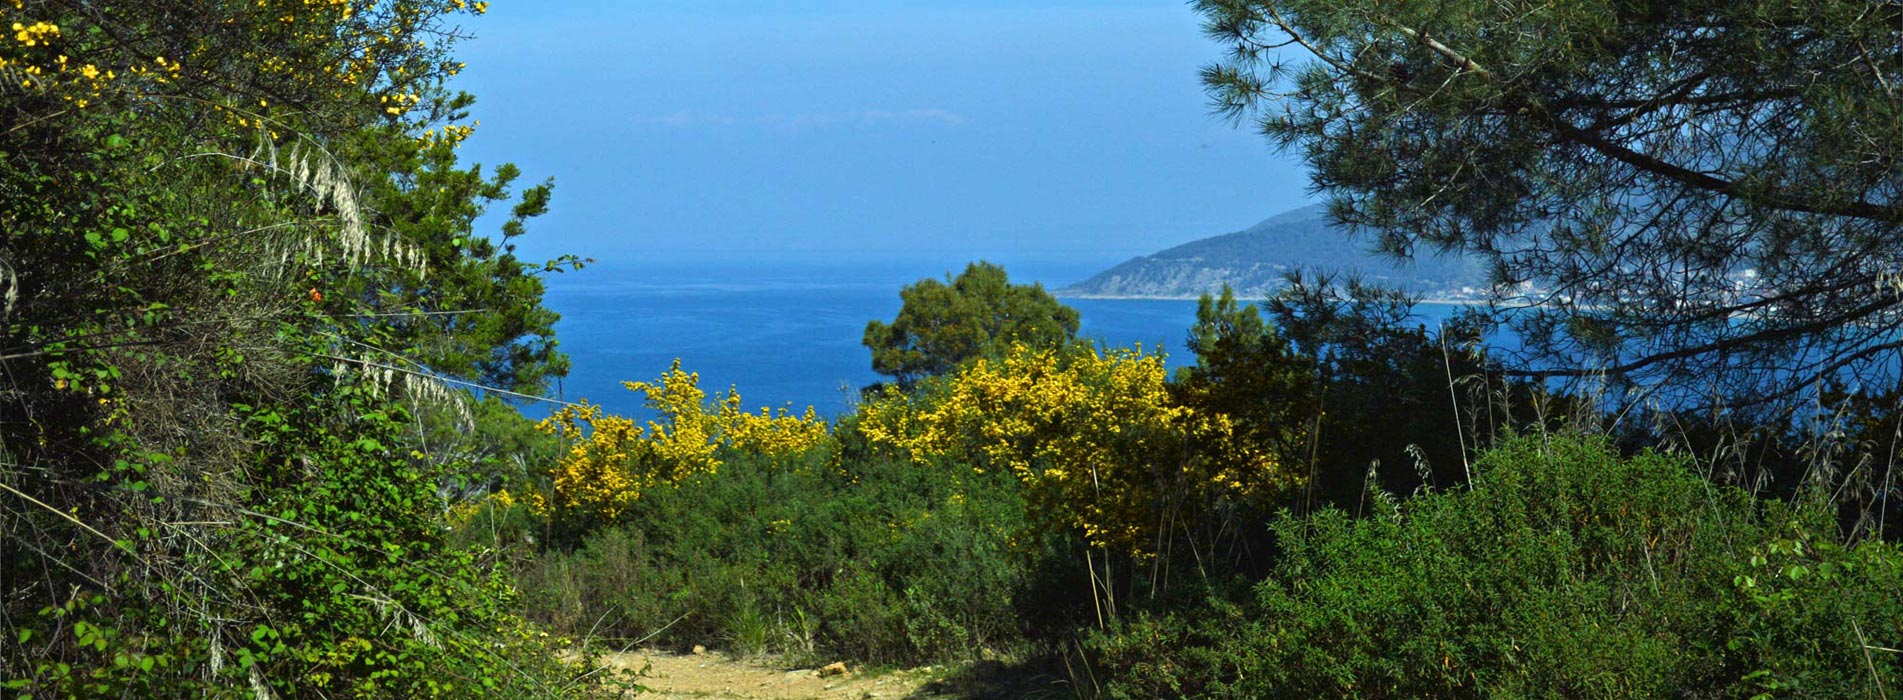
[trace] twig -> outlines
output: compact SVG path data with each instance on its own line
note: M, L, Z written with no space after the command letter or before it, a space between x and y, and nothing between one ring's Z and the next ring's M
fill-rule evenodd
M1451 367L1451 358L1446 341L1447 327L1443 321L1439 336L1450 399L1466 482L1471 489L1473 482L1471 464L1468 455L1468 447L1464 433L1464 426L1461 418L1459 402Z
M23 499L59 516L106 541L116 549L127 550L127 545L116 540L71 515L49 505L1 481L0 488L12 493Z
M1868 651L1873 647L1869 645L1856 620L1852 619L1851 624L1859 639L1864 659L1873 679L1877 686L1881 700L1887 700L1887 692L1883 685L1881 677L1878 673Z

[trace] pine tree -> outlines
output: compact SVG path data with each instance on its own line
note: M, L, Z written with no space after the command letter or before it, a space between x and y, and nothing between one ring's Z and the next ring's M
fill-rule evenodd
M1723 397L1738 406L1780 404L1824 380L1896 381L1903 307L1903 108L1903 5L1845 0L1794 3L1766 0L1500 2L1471 0L1413 3L1325 0L1202 0L1207 32L1226 47L1229 59L1205 69L1204 79L1217 106L1236 118L1251 117L1274 144L1302 153L1336 218L1398 256L1448 251L1489 257L1503 301L1540 306L1512 317L1532 354L1520 373L1603 378L1614 386L1676 387L1682 397Z

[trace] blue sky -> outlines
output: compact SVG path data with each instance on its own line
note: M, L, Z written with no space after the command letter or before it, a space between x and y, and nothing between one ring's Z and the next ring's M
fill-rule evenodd
M552 175L557 183L552 213L534 223L522 249L533 257L569 252L614 261L913 260L1108 263L1204 236L1234 231L1307 201L1305 175L1293 159L1275 154L1259 135L1211 116L1195 72L1219 50L1200 34L1197 15L1179 0L970 1L953 2L497 0L487 16L465 22L460 56L470 65L457 86L477 94L480 128L463 153L474 162L516 161L530 180Z

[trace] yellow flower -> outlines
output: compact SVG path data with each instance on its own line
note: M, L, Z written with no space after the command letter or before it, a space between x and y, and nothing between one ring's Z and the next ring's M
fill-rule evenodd
M644 428L627 418L603 414L600 407L585 402L561 410L538 424L538 429L576 442L553 469L554 510L604 523L616 521L643 492L656 487L671 487L697 475L713 473L722 465L717 453L724 448L779 456L809 449L827 437L827 426L810 407L798 418L783 410L778 416L764 408L757 414L742 411L737 390L716 398L711 412L697 374L683 371L678 360L655 382L627 382L626 388L645 394L648 407L661 415ZM540 513L552 512L532 503Z
M1280 488L1292 477L1272 459L1250 463L1258 468L1240 472L1226 454L1200 449L1221 444L1221 437L1231 432L1226 415L1201 415L1171 399L1163 357L1140 350L1036 350L1020 346L995 359L981 359L911 396L890 392L861 406L859 427L870 442L900 448L922 464L965 463L978 475L996 469L1015 476L1047 525L1079 532L1093 546L1111 547L1144 557L1158 540L1161 504L1191 499L1246 497Z

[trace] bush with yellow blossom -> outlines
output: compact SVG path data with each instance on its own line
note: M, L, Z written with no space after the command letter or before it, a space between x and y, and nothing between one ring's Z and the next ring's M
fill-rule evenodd
M742 410L742 396L734 389L716 396L711 406L696 374L684 371L678 360L655 382L626 382L627 389L645 394L647 406L660 416L643 426L628 418L604 413L601 407L585 402L559 410L537 426L545 432L560 436L571 445L552 471L551 497L530 496L530 504L537 512L594 525L616 522L642 493L656 487L677 485L686 478L719 470L722 449L774 456L792 455L808 449L826 439L828 426L810 407L800 416L783 409L777 413L763 407L756 414Z
M1006 470L1020 481L1034 510L1043 513L1049 525L1075 530L1091 545L1141 557L1152 554L1175 519L1196 517L1212 500L1255 499L1278 492L1295 479L1275 451L1254 448L1234 450L1233 425L1227 416L1182 405L1170 399L1164 356L1137 348L1100 350L1080 345L1062 349L1036 349L1019 345L995 358L979 359L912 396L890 392L863 406L859 430L872 442L902 449L921 463L965 462L977 470Z

